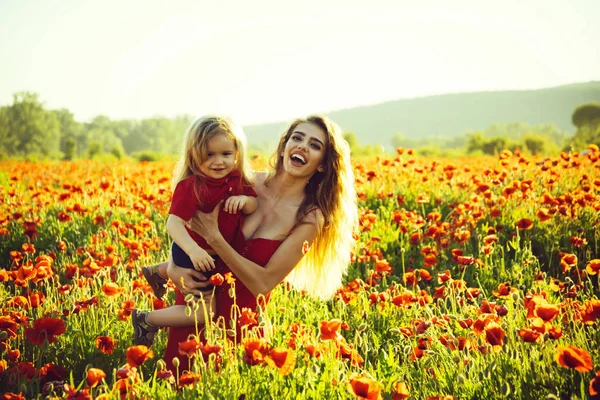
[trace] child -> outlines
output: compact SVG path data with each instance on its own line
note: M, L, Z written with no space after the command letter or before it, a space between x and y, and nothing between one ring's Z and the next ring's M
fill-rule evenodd
M208 278L215 266L215 253L202 237L187 228L186 223L196 211L209 212L213 210L217 203L224 199L223 212L219 213L219 230L227 241L231 242L241 227L242 214L252 214L257 208L256 194L250 183L245 155L245 137L242 130L231 121L223 117L215 116L206 116L198 119L191 124L186 133L183 154L175 169L173 182L175 186L167 224L167 231L172 239L171 258L175 265L188 268L194 268L201 272ZM195 314L187 316L184 305L174 306L149 312L136 309L132 314L132 323L134 327L134 343L148 346L152 344L156 331L161 327L187 326L204 323L204 311L201 306ZM157 297L162 298L166 292L167 272L164 266L142 267L143 274ZM213 313L214 305L212 299L212 286L202 292Z

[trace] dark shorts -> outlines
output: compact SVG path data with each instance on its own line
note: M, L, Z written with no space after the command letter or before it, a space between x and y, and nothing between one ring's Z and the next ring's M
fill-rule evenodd
M187 254L174 242L172 242L171 253L171 257L174 263L179 267L191 269L195 269L193 264L191 260ZM206 280L210 279L210 278L216 271L212 270L207 272L199 271L199 272L206 277ZM209 293L213 291L214 285L211 284L200 290L201 292ZM211 255L216 263L219 257L216 255ZM195 279L196 281L203 282L203 281Z

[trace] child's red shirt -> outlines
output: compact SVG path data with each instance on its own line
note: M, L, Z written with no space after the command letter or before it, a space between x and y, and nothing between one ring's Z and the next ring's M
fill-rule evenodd
M212 212L218 202L231 196L242 195L257 197L257 195L251 185L245 182L237 170L233 170L227 177L219 179L214 179L204 176L200 177L192 176L180 181L174 191L169 213L179 217L186 221L190 220L197 210L207 213ZM237 230L242 228L243 216L241 210L232 215L220 209L218 220L219 229L224 238L228 243L232 242ZM201 236L186 227L187 231L199 246L207 250L212 249Z

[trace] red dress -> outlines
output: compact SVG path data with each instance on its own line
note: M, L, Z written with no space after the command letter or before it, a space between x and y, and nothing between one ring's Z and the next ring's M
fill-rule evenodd
M233 244L234 249L247 259L259 265L264 267L282 242L283 241L260 238L253 238L246 241L240 232ZM175 373L177 372L172 363L173 358L177 357L180 361L180 372L188 369L188 357L179 355L179 343L187 340L189 335L195 335L196 327L185 327L169 328L167 346L165 350L164 359L169 369ZM229 329L232 311L234 310L234 299L229 296L229 287L226 283L216 289L215 295L217 310L216 314L217 320L222 316ZM257 304L257 299L241 281L233 274L236 279L235 284L235 303L240 310L246 306L255 312ZM231 270L219 259L215 270L223 274ZM176 305L185 305L184 296L177 291ZM237 329L236 342L240 337L240 329L238 320ZM269 301L267 295L264 302Z

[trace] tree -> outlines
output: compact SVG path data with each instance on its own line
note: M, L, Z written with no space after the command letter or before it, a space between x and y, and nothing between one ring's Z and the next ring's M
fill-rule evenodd
M486 154L493 155L498 154L504 149L508 148L508 138L504 137L496 137L485 141L481 147L482 151Z
M75 139L72 137L68 137L65 139L63 152L64 154L64 159L69 161L73 159L76 153L76 147L77 145Z
M572 115L572 121L575 126L579 128L585 125L596 124L600 123L600 104L596 103L588 103L579 106L575 109Z
M533 155L544 153L546 145L546 141L544 137L540 135L532 134L527 134L524 138L524 144L528 151Z
M59 151L60 124L55 114L44 109L43 105L38 99L38 94L27 92L13 94L13 104L6 109L5 121L7 125L6 134L6 141L4 145L5 150L10 154L25 156L26 155L40 155L54 157L58 155Z
M600 104L596 103L588 103L577 107L572 114L572 122L577 128L575 134L571 139L567 147L571 147L575 150L579 150L584 149L587 145L592 144L600 145Z
M60 128L60 149L65 155L65 159L71 159L72 159L75 154L78 139L82 132L82 124L76 121L73 114L67 109L51 110L59 122ZM68 158L66 154L67 150L67 142L69 146L74 146L73 148L69 147L68 151L71 152Z
M483 133L479 132L473 132L469 134L468 133L467 146L467 153L471 153L483 149L484 140Z

